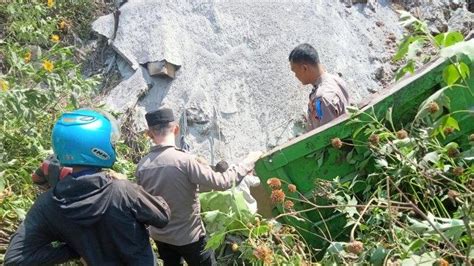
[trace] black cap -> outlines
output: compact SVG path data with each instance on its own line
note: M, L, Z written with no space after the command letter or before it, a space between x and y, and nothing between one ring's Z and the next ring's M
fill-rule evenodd
M155 111L150 112L146 113L145 117L148 125L149 127L154 126L160 124L164 124L175 121L172 109L166 108L162 108Z

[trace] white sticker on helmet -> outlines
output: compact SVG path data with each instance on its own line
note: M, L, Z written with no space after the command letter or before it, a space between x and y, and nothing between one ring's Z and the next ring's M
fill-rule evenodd
M91 151L94 155L100 159L105 160L109 160L110 158L110 156L104 151L98 148L92 148Z

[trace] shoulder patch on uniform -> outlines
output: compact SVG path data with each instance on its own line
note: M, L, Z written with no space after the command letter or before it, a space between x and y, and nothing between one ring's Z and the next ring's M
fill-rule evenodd
M322 119L323 115L323 113L321 105L321 98L316 98L314 102L315 107L316 115L318 119Z

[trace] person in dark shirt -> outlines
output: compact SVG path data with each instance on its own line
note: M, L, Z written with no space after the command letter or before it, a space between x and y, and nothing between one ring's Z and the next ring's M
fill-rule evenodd
M61 115L54 127L52 137L53 149L61 165L73 169L50 189L39 196L27 214L25 219L11 238L4 260L5 265L48 265L62 263L72 259L81 258L89 265L156 265L146 225L162 228L168 224L171 210L161 197L148 194L140 187L126 180L115 179L106 169L111 168L115 161L114 143L119 137L118 129L112 117L93 110L81 109Z

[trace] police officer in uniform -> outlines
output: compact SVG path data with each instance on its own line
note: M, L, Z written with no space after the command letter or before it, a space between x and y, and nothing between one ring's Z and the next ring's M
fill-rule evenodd
M175 146L175 140L179 133L179 127L175 120L172 109L163 108L146 114L146 119L148 126L148 135L153 141L155 145L148 154L139 162L136 173L137 181L149 194L162 196L169 206L172 213L168 225L162 228L151 227L150 232L158 247L158 252L165 265L180 265L181 257L190 265L215 265L216 263L213 251L203 251L206 244L206 232L200 216L200 204L198 198L198 190L201 185L217 190L226 190L237 184L248 174L252 171L255 163L262 156L261 152L250 153L242 162L221 173L213 171L210 166L199 163L193 155L184 152Z
M333 120L346 112L346 108L350 102L346 83L338 76L326 72L323 66L320 62L319 56L315 48L310 45L305 43L299 45L292 50L289 56L290 65L292 70L297 78L304 85L313 84L313 89L309 96L307 120L307 130L310 131L323 125Z

